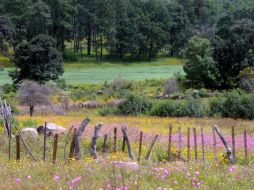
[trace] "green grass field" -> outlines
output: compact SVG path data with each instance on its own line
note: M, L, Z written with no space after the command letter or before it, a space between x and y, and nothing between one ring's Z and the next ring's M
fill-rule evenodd
M87 59L81 60L77 63L65 63L65 72L63 76L67 83L72 84L88 83L93 84L97 84L102 83L106 81L111 81L116 78L120 76L123 78L130 80L160 79L170 78L177 72L183 73L182 66L182 60L177 58L159 58L150 62L104 62L100 63ZM7 69L4 65L4 71L0 71L0 85L12 82L7 72L14 69L10 68L10 64L4 64L9 66Z

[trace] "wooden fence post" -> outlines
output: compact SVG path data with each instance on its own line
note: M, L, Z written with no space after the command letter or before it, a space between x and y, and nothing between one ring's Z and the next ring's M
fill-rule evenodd
M19 161L20 159L20 138L18 134L16 137L16 160Z
M244 130L244 146L245 158L247 161L248 157L248 153L247 140L247 132L248 131Z
M115 154L117 150L117 128L114 128L114 145L113 150Z
M204 132L202 127L201 130L201 135L202 149L202 160L205 161L205 147L204 136Z
M44 137L43 150L43 161L46 161L46 145L47 131L47 122L45 122L44 133Z
M172 125L169 125L169 133L168 146L168 160L169 162L171 158L171 154L170 156L171 152L171 148L172 134Z
M106 133L104 136L103 146L102 153L106 153L107 149L106 147L107 141L107 137L108 137Z
M233 159L236 160L235 147L235 129L233 125L232 128L232 149Z
M195 160L196 161L198 161L197 146L197 139L196 128L193 128L193 132L194 144Z
M148 151L145 157L146 160L148 160L150 156L150 154L152 150L152 149L154 146L157 139L159 135L156 135L153 139Z
M187 160L190 161L190 129L188 126L187 135Z
M58 134L55 134L54 139L53 152L53 158L52 162L55 163L56 163L57 152L58 144Z
M213 143L213 149L214 161L218 161L216 149L217 149L217 143L216 138L215 131L214 127L212 127L212 131Z
M125 146L126 140L124 134L123 136L122 149L123 153L125 150Z
M71 160L74 156L75 146L75 138L77 131L77 130L75 127L73 134L72 140L70 146L69 160L70 158Z
M127 134L127 128L126 127L122 127L121 129L123 134L125 137L125 139L127 146L129 156L132 160L134 157L134 155L133 155L130 143L130 141Z
M140 132L139 146L139 152L138 157L138 161L140 161L142 148L143 134L143 132Z
M178 141L179 155L179 160L183 159L182 158L182 138L181 129L179 126L178 131Z
M101 123L97 124L95 126L94 132L94 136L92 137L91 148L90 147L91 156L95 159L97 159L97 149L96 151L97 144L97 140L99 136L99 130L101 129L102 125Z

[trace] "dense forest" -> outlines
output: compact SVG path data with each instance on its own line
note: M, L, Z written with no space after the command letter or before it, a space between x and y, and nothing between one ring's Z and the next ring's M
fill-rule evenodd
M171 56L183 56L188 60L184 67L186 75L185 83L192 87L201 87L217 89L228 89L239 85L239 74L244 85L248 87L249 83L253 83L252 79L246 83L246 78L253 74L252 67L254 63L254 0L248 0L57 0L53 1L45 0L1 0L0 9L0 47L2 51L7 51L11 46L16 54L16 66L20 68L23 62L27 62L25 56L31 46L34 52L37 47L47 47L49 51L55 47L66 59L66 42L72 42L75 54L94 54L99 62L106 57L110 59L122 59L127 58L132 60L151 59L160 54ZM54 49L51 60L61 60L61 56ZM13 73L12 77L18 81L22 79L22 74ZM59 70L59 75L63 72L61 67L57 66L55 70ZM50 74L46 80L58 78ZM39 75L29 79L40 81ZM40 69L31 71L31 73L38 73ZM41 49L37 48L37 54Z

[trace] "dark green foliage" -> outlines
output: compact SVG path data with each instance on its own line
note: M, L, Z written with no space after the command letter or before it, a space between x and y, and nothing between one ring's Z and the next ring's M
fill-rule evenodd
M203 87L208 88L214 88L218 82L218 72L212 57L213 52L210 41L208 40L197 36L193 36L189 41L185 50L185 56L187 60L184 66L184 70L186 74L186 79L185 83L190 87L201 88Z
M12 43L14 30L13 27L12 23L10 19L7 15L3 15L2 17L0 14L0 52L3 51L3 52L7 52L8 50L8 43Z
M116 107L112 106L106 106L100 110L99 113L101 116L117 115L118 114L117 110L118 111Z
M15 83L19 83L21 81L25 79L33 80L38 82L43 83L50 80L58 80L59 76L63 74L63 62L61 54L55 49L54 45L54 41L51 37L44 35L39 35L33 39L29 42L23 42L20 44L18 46L15 53L15 65L18 69L10 73L10 75Z
M212 99L211 99L209 103L210 105L210 110L209 115L211 116L215 116L222 117L224 114L224 110L225 98L223 97L216 97Z
M154 104L154 105L151 110L150 114L155 116L170 117L186 117L184 116L193 117L202 117L206 116L207 112L207 109L204 103L201 102L203 101L192 99L187 99L189 100L178 101L172 100L160 101Z
M126 115L139 115L148 113L152 106L152 102L145 97L134 95L128 95L123 103L118 106L118 108L119 114Z

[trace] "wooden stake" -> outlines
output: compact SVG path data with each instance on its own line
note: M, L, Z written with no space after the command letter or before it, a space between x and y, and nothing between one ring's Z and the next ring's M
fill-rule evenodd
M197 146L197 139L196 128L193 128L193 132L194 144L195 157L195 161L198 161Z
M76 127L74 130L74 131L71 143L70 148L69 159L72 159L74 157L75 145L75 138L77 131Z
M236 160L235 147L235 129L233 125L232 128L232 149L233 159Z
M56 163L57 154L58 142L58 134L55 134L54 139L53 152L53 158L52 162L55 163Z
M124 134L123 137L122 149L123 153L125 150L125 146L126 140Z
M43 161L46 161L46 146L47 132L47 123L45 122L44 134L44 138L43 151Z
M20 159L20 138L18 134L16 137L16 160L19 161Z
M171 148L172 134L172 125L170 125L169 128L169 135L168 148L168 161L170 161L171 157L170 153L171 155Z
M159 135L156 135L153 139L148 151L145 157L146 160L148 160L150 156L150 154L152 150L152 149L154 146L157 139Z
M123 134L125 137L124 136L127 145L129 157L132 159L134 158L134 155L133 155L130 143L130 141L127 134L127 128L126 127L122 127L121 129Z
M105 153L106 153L107 149L106 147L107 141L107 137L108 137L106 133L104 136L103 148L102 152Z
M188 126L187 137L187 160L190 161L190 129Z
M202 127L201 130L201 135L202 149L202 160L205 161L205 147L204 136L204 132Z
M247 161L248 157L248 153L247 140L247 132L248 131L244 130L244 146L245 158Z
M91 155L94 159L97 159L97 149L96 151L97 145L97 140L99 136L99 131L101 128L103 124L99 123L100 124L96 124L95 126L94 133L94 137L93 135L91 145L90 149Z
M114 147L113 148L115 154L117 150L117 128L114 128Z
M178 141L179 155L179 160L183 159L182 158L182 138L181 129L179 126L178 131Z
M214 127L212 127L212 131L213 143L213 147L214 161L218 161L216 149L217 145L215 131Z
M143 136L143 132L140 132L139 146L139 152L138 157L138 161L140 161L141 157L142 146Z
M67 145L69 142L69 137L73 128L75 127L73 125L69 130L67 135L66 138L64 148L64 160L66 160L66 151Z

